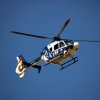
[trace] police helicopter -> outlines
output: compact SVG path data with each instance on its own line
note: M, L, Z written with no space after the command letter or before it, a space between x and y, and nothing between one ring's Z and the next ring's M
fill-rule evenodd
M30 34L20 32L12 31L11 32L11 33L27 36L39 38L45 39L49 39L53 40L52 43L48 44L42 51L39 57L31 62L30 63L26 62L26 61L22 55L20 55L16 57L18 62L18 64L15 71L18 75L19 73L19 77L21 78L24 77L25 72L31 67L36 68L38 69L38 73L40 73L41 69L41 66L37 65L39 62L44 61L45 63L44 67L45 66L46 66L50 64L54 64L59 65L62 67L58 70L61 70L77 62L78 61L78 57L74 57L74 56L78 50L79 46L79 42L77 41L88 42L100 42L100 40L75 40L65 39L61 39L60 36L63 31L70 21L70 19L68 19L63 26L57 36L53 37L54 38L42 36ZM66 60L69 58L70 58L70 60Z

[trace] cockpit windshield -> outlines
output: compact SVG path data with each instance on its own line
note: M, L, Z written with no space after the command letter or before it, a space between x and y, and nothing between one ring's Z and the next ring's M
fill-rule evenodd
M60 42L59 45L60 48L65 46L66 45L62 42Z
M68 45L68 41L66 40L64 41L66 45Z
M67 46L70 42L72 44L75 43L71 40L64 40L64 41Z

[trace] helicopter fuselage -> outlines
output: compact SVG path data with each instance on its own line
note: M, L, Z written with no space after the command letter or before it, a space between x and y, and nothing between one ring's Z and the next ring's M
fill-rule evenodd
M71 41L61 40L59 41L55 41L45 47L41 53L41 59L47 63L49 63L49 62L53 64L60 64L60 63L65 61L67 59L74 56L76 53L79 47L79 43L77 42Z

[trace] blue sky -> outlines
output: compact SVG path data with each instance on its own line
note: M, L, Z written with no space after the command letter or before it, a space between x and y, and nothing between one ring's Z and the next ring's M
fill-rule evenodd
M0 35L1 33L0 40L0 67L0 100L100 100L100 43L92 43L80 42L80 46L79 50L76 55L79 57L79 62L61 71L59 71L60 66L56 66L52 65L44 66L44 62L40 63L42 70L40 74L38 74L36 69L30 68L25 75L25 77L21 79L19 77L15 72L15 69L17 65L16 56L22 54L27 61L29 62L33 60L39 56L41 51L45 46L51 42L51 40L40 39L11 34L9 30L12 30L34 34L39 35L49 36L51 37L56 36L67 19L70 18L71 20L61 36L62 38L73 39L87 39L92 40L90 39L100 40L100 0L86 0L88 1L80 0L36 0L23 0L25 1L19 0L0 0Z

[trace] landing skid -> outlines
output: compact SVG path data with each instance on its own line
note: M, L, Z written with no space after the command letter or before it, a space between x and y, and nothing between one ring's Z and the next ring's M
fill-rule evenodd
M79 60L77 58L79 57L74 57L76 58L72 57L72 59L62 64L59 64L62 68L58 70L61 70L77 62ZM66 66L63 66L66 64L70 62L73 61L75 61L71 63Z
M72 57L72 59L62 64L57 64L61 66L61 69L58 70L61 70L77 62L79 60L77 58L79 57ZM75 61L71 63L66 66L63 66L66 64L70 62L73 61ZM50 65L48 64L52 63L52 61L44 65L45 66ZM55 62L57 60L56 58ZM59 58L58 57L58 59L59 59Z

